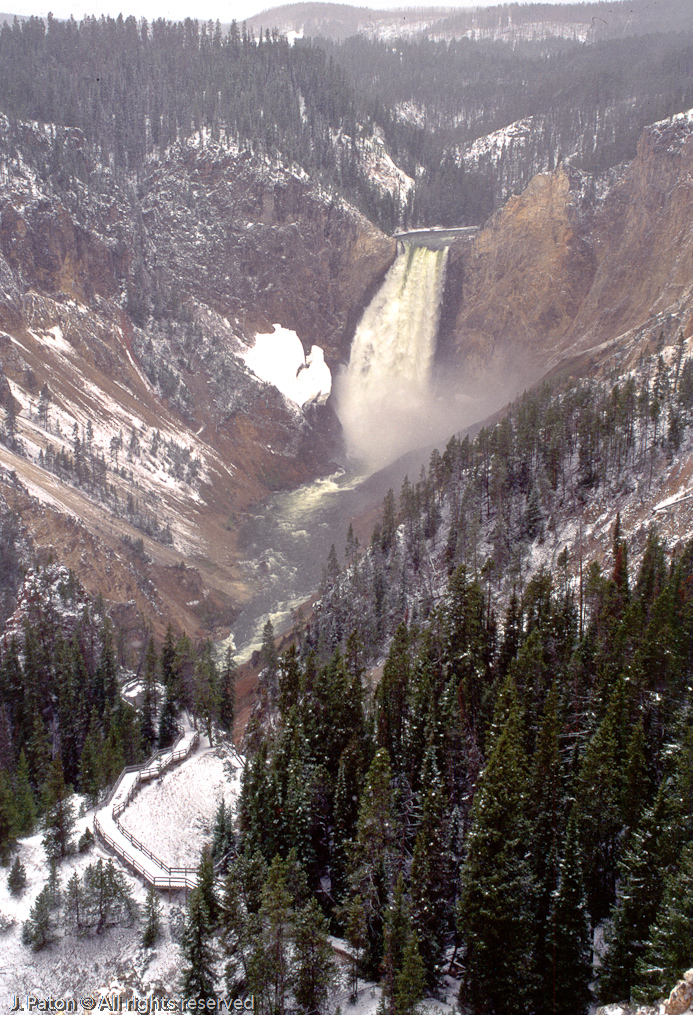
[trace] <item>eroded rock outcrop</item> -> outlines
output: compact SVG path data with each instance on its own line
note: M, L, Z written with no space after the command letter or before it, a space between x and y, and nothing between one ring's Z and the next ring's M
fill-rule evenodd
M621 1002L604 1005L596 1010L595 1015L685 1015L685 1013L693 1011L693 969L689 969L672 990L668 998L660 1000L651 1005L639 1006Z
M685 113L644 130L635 160L621 171L595 180L564 164L553 173L536 176L522 195L510 199L471 243L451 252L451 269L458 282L446 290L444 347L469 374L510 371L525 379L538 376L563 357L597 346L661 317L667 340L670 327L691 335L693 307L693 116Z

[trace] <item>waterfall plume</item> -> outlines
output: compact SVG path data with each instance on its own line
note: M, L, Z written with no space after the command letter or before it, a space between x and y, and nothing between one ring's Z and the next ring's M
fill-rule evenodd
M405 244L373 299L364 312L355 334L349 362L337 379L336 390L337 413L344 429L348 453L371 469L380 467L410 449L428 444L439 437L446 412L444 404L437 400L431 384L431 373L437 336L440 302L443 290L448 249L436 250Z

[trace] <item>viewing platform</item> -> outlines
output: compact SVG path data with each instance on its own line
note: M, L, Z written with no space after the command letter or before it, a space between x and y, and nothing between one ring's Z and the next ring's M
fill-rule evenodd
M412 244L416 246L423 246L429 249L439 250L448 246L456 240L463 239L472 239L478 232L481 226L466 226L445 228L441 227L427 228L421 228L399 232L393 234L394 239Z

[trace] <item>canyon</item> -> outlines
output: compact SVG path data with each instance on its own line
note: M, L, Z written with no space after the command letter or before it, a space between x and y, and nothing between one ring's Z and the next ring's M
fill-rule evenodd
M300 406L251 373L243 361L256 336L281 328L298 336L306 353L318 345L334 378L348 361L356 325L396 258L397 243L343 201L323 191L304 174L201 134L151 159L132 186L95 162L79 131L6 121L0 123L0 348L2 352L1 403L15 414L20 455L8 440L0 446L3 497L41 559L59 558L95 593L106 587L116 615L137 640L144 619L160 634L168 620L192 633L222 637L254 591L253 571L240 562L236 536L248 510L273 491L295 488L345 465L344 439L333 402ZM451 243L442 293L437 348L432 368L438 399L471 398L479 420L549 371L586 376L606 375L616 361L622 371L647 349L690 338L693 238L689 198L693 140L692 120L684 114L644 130L634 162L596 178L565 164L535 177L524 193L509 200L477 233ZM50 446L52 457L81 448L91 463L84 483L45 465ZM59 185L44 169L56 144L69 153L76 174ZM51 401L40 409L45 384Z

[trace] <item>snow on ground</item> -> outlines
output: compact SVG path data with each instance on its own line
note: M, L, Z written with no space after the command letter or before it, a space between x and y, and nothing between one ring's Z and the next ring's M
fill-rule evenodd
M483 136L464 149L462 155L465 164L476 166L481 158L489 156L493 164L497 164L507 148L512 145L515 149L519 146L524 147L529 139L537 117L530 116L516 121L503 128Z
M273 334L256 334L254 346L240 357L254 374L262 380L273 385L288 398L300 406L314 400L323 405L330 394L332 382L330 369L325 363L323 350L318 346L312 346L310 354L306 358L301 340L295 332L275 324Z
M225 746L201 748L190 759L141 790L122 814L120 821L124 827L169 866L197 867L202 847L209 841L219 800L223 798L228 806L234 806L240 790L241 766L237 755ZM204 737L200 742L207 743Z
M182 903L182 894L174 898L173 907L165 900L162 918L162 936L155 949L147 955L139 945L140 928L109 928L104 935L81 938L70 936L62 937L60 929L56 928L58 940L43 951L35 953L21 942L21 931L38 894L48 880L48 868L42 843L42 832L18 842L18 855L27 872L27 887L19 897L13 896L6 885L9 868L0 868L0 1006L9 1012L14 994L74 998L89 993L107 983L116 975L136 976L139 981L174 985L180 965L180 952L169 931L169 913ZM67 858L60 867L60 885L62 890L76 870L81 876L87 866L101 858L106 861L111 855L97 844L90 851ZM93 820L93 811L88 811L76 821L75 842ZM141 883L128 876L136 902L142 906L146 893ZM80 801L75 796L75 809Z

